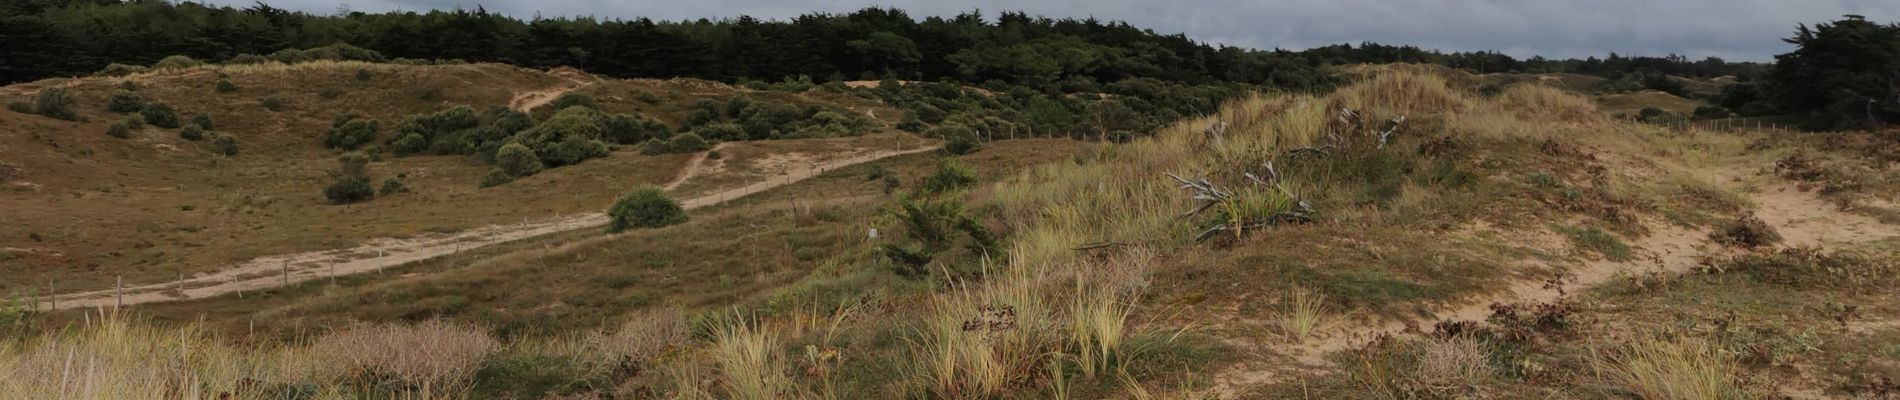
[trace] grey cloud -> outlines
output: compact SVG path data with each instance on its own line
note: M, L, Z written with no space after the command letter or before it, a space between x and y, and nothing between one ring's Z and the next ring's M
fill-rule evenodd
M1520 0L1290 0L1268 1L1220 0L1190 1L1084 0L981 0L961 2L914 0L880 0L877 4L843 0L727 0L669 1L559 0L347 0L354 11L376 11L482 7L517 17L587 15L605 18L649 17L666 20L750 16L783 20L806 12L847 12L868 6L894 6L917 16L948 15L979 9L992 19L999 10L1018 10L1045 16L1121 20L1162 33L1183 33L1198 40L1241 47L1298 49L1321 45L1370 41L1456 51L1497 50L1514 56L1583 57L1613 52L1645 55L1684 54L1694 58L1716 56L1734 60L1767 60L1790 49L1778 39L1789 36L1796 24L1826 21L1847 14L1859 14L1881 22L1900 20L1900 2L1888 0ZM264 0L272 6L328 14L344 3L336 0ZM249 5L250 0L208 0L215 4Z

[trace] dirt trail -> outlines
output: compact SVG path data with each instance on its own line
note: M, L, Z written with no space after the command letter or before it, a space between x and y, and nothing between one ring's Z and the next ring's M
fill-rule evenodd
M312 280L372 271L477 249L492 245L570 230L594 228L609 222L603 213L586 213L513 224L491 225L451 234L406 238L383 238L371 240L353 248L260 257L214 273L196 276L182 281L124 287L122 298L112 289L56 295L57 309L108 307L211 297L237 292L263 290ZM875 151L841 159L812 164L789 170L784 174L764 181L682 201L682 207L692 209L717 204L813 177L825 171L895 156L936 150L938 146L926 146L916 149ZM52 302L40 302L41 309L54 309ZM682 177L692 176L690 169Z
M567 80L571 84L543 90L518 93L510 102L510 108L523 112L529 112L533 109L550 103L562 94L598 83L598 79L577 71L558 69L550 72L550 74Z
M1281 344L1270 346L1272 350L1292 357L1296 362L1255 362L1235 367L1217 374L1213 391L1220 398L1233 398L1249 388L1284 381L1315 370L1334 367L1324 355L1361 346L1383 335L1400 336L1412 328L1424 329L1441 320L1461 320L1484 321L1492 312L1489 305L1496 303L1529 303L1550 302L1628 275L1652 273L1672 274L1689 272L1699 265L1702 255L1721 250L1707 240L1708 232L1667 225L1632 243L1632 260L1620 262L1601 260L1587 262L1567 270L1561 285L1553 285L1544 280L1518 282L1505 291L1462 306L1437 312L1430 318L1365 325L1346 323L1322 329L1322 333L1299 344ZM1900 237L1900 226L1884 224L1870 217L1845 212L1813 195L1784 185L1750 195L1758 205L1756 215L1777 229L1788 246L1861 243Z
M688 181L692 177L698 174L702 165L712 152L716 152L726 147L728 143L722 142L707 150L695 154L688 162L686 167L682 170L680 174L663 186L664 190L672 190Z

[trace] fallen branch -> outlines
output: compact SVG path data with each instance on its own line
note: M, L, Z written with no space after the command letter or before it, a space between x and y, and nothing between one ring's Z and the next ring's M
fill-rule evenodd
M1390 127L1382 132L1378 133L1378 144L1377 148L1383 149L1387 143L1390 136L1398 131L1402 123L1406 120L1405 116L1401 115L1390 120Z

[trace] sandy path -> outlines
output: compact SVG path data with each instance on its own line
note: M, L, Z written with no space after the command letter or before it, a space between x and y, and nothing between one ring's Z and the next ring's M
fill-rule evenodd
M610 221L604 213L587 213L513 224L491 225L456 233L408 238L382 238L371 240L353 248L260 257L214 273L201 275L181 281L124 287L122 296L112 289L55 295L57 307L50 301L41 301L40 309L60 309L108 307L211 297L237 292L263 290L312 280L372 271L477 249L492 245L570 230L595 228ZM717 204L813 177L825 171L895 156L932 151L938 146L927 146L915 149L876 151L787 170L785 174L760 182L683 201L682 207L692 209Z
M578 73L550 73L564 79L572 84L543 90L526 92L521 93L512 98L509 107L522 112L531 112L532 109L548 104L565 93L598 83L598 80L584 80L576 76Z
M1624 276L1651 272L1671 274L1690 272L1699 265L1702 255L1721 250L1707 241L1708 232L1668 225L1632 243L1632 260L1620 262L1601 260L1587 262L1568 270L1562 285L1554 286L1543 280L1517 282L1506 291L1462 306L1437 312L1430 318L1374 324L1339 323L1321 328L1321 333L1298 344L1282 343L1268 346L1271 350L1292 357L1296 362L1251 362L1217 373L1213 390L1220 398L1234 398L1252 387L1280 382L1309 373L1334 367L1324 355L1361 346L1383 335L1402 336L1411 328L1428 329L1438 321L1451 320L1484 321L1492 312L1489 305L1496 303L1535 303L1556 301L1568 294L1586 290ZM1811 194L1783 186L1750 195L1759 206L1755 214L1783 234L1785 246L1860 243L1900 237L1900 226L1884 224L1872 218L1845 212Z
M707 150L697 153L689 161L680 174L663 186L664 190L672 190L684 183L701 171L701 166L712 152L716 152L727 146L728 142L722 142Z

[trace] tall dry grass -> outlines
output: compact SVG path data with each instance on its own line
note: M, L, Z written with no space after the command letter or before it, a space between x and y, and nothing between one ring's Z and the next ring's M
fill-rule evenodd
M248 399L267 398L275 384L304 381L325 381L323 365L311 352L285 348L240 348L224 344L197 324L169 327L136 321L122 314L104 313L88 316L85 321L70 329L0 345L0 391L0 399L131 399L142 398L211 399L215 398ZM334 387L320 387L315 394L334 393Z
M765 400L782 398L793 393L794 385L785 373L785 361L781 351L781 337L778 331L764 324L756 318L733 313L723 316L714 325L710 347L707 351L707 355L717 367L719 382L724 394L723 398L743 400Z
M486 359L500 349L501 344L481 328L469 324L430 320L416 324L356 324L321 336L312 343L311 348L329 367L355 374L393 378L403 383L421 398L445 398L458 397L465 394L475 373Z
M1751 398L1738 384L1738 365L1732 355L1724 353L1718 348L1696 340L1643 337L1625 343L1593 347L1588 359L1598 378L1645 399L1658 400L1710 400Z

